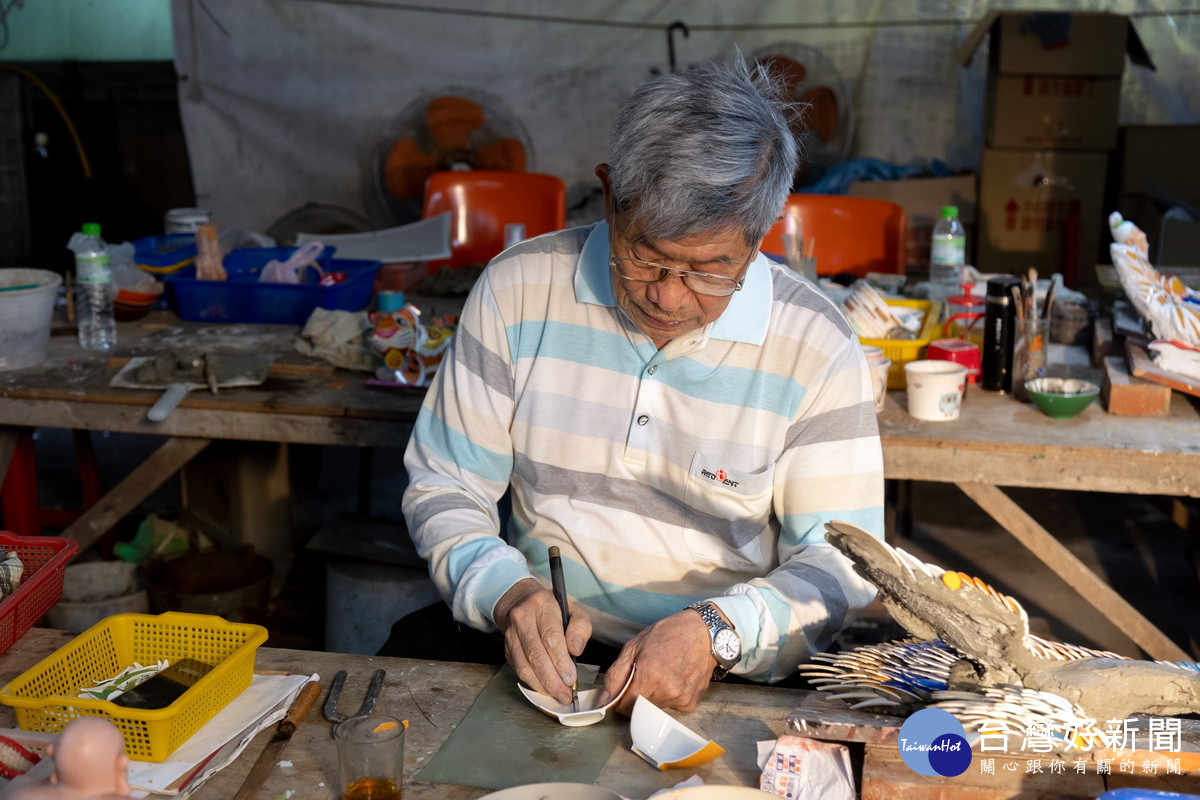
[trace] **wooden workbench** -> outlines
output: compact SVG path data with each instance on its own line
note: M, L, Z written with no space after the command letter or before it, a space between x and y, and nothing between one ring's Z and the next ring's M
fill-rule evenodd
M300 355L292 345L300 329L294 326L221 324L209 325L180 321L172 314L156 311L142 321L118 325L118 347L108 355L81 350L72 336L52 336L47 361L39 367L0 373L0 480L6 469L19 431L40 426L167 436L158 449L64 532L86 548L216 439L293 444L404 447L423 396L419 390L379 388L364 385L369 373L337 369L328 363ZM130 357L161 354L180 346L196 349L220 348L272 354L277 357L265 382L258 386L220 390L216 395L204 390L193 390L163 422L150 422L144 415L162 392L109 387L109 380Z
M333 674L341 668L349 673L340 706L358 708L374 669L383 668L388 674L375 709L410 721L405 748L405 799L410 800L467 800L488 794L488 790L454 784L430 784L414 779L462 719L497 668L489 666L267 648L258 649L255 669L284 670L298 674L321 674L322 695L281 756L295 766L275 769L256 796L269 800L292 790L303 800L337 798L337 761L329 726L320 713ZM614 750L595 783L637 800L698 774L708 784L758 786L757 741L774 739L785 731L787 716L808 692L767 687L715 684L697 711L680 717L688 726L717 740L727 752L710 763L683 770L658 771L629 750L628 721L620 716L600 723L624 726L622 741ZM34 627L0 658L0 686L71 640L73 634ZM261 732L236 761L210 779L194 796L197 800L225 800L233 796L273 731ZM0 705L0 726L13 727L15 718L11 708ZM530 707L529 712L541 719L541 713Z

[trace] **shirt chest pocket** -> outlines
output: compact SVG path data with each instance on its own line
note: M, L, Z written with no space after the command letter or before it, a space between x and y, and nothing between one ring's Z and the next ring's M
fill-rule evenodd
M720 459L697 451L693 456L686 485L685 498L689 516L685 539L691 554L701 559L732 565L760 564L763 560L762 535L767 526L771 508L774 464L750 472L724 463Z

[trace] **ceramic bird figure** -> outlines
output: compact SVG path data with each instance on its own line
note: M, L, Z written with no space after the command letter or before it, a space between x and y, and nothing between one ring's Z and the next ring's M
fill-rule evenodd
M1110 246L1110 254L1122 288L1140 314L1149 322L1156 338L1176 342L1191 348L1200 348L1200 294L1186 286L1176 277L1162 275L1150 265L1148 257L1148 241L1144 232L1115 212L1108 218L1114 242Z
M1113 653L1043 639L1029 633L1027 615L1019 603L976 578L928 564L850 524L837 521L826 525L828 540L854 562L856 571L878 588L880 598L893 617L916 638L816 657L820 663L804 665L801 670L814 684L861 707L876 707L902 714L933 704L972 719L998 720L1019 727L1033 721L1049 724L1058 736L1068 741L1095 720L1124 719L1136 713L1170 715L1200 711L1200 670L1195 663L1135 661Z

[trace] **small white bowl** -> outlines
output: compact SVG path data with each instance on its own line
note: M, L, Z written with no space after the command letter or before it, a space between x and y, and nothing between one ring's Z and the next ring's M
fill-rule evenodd
M766 800L766 798L777 798L777 795L754 788L742 786L709 785L687 787L660 792L654 795L655 800Z
M558 719L563 726L580 727L595 724L604 718L608 709L620 699L632 680L635 668L630 671L629 677L619 693L603 706L597 706L596 703L603 689L599 687L578 692L580 711L573 712L570 705L563 705L551 696L530 689L518 682L518 688L529 701L543 712Z
M713 741L705 739L642 697L637 696L631 718L632 751L661 771L671 768L692 767L711 761L724 753L723 749Z
M487 794L480 800L621 800L621 795L599 786L577 783L540 783L513 787Z

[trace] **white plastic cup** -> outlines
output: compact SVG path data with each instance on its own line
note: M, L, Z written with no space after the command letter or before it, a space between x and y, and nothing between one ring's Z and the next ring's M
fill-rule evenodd
M943 360L918 360L905 364L908 407L909 414L917 419L928 421L942 421L953 420L959 417L962 399L966 383L967 370L965 365Z

